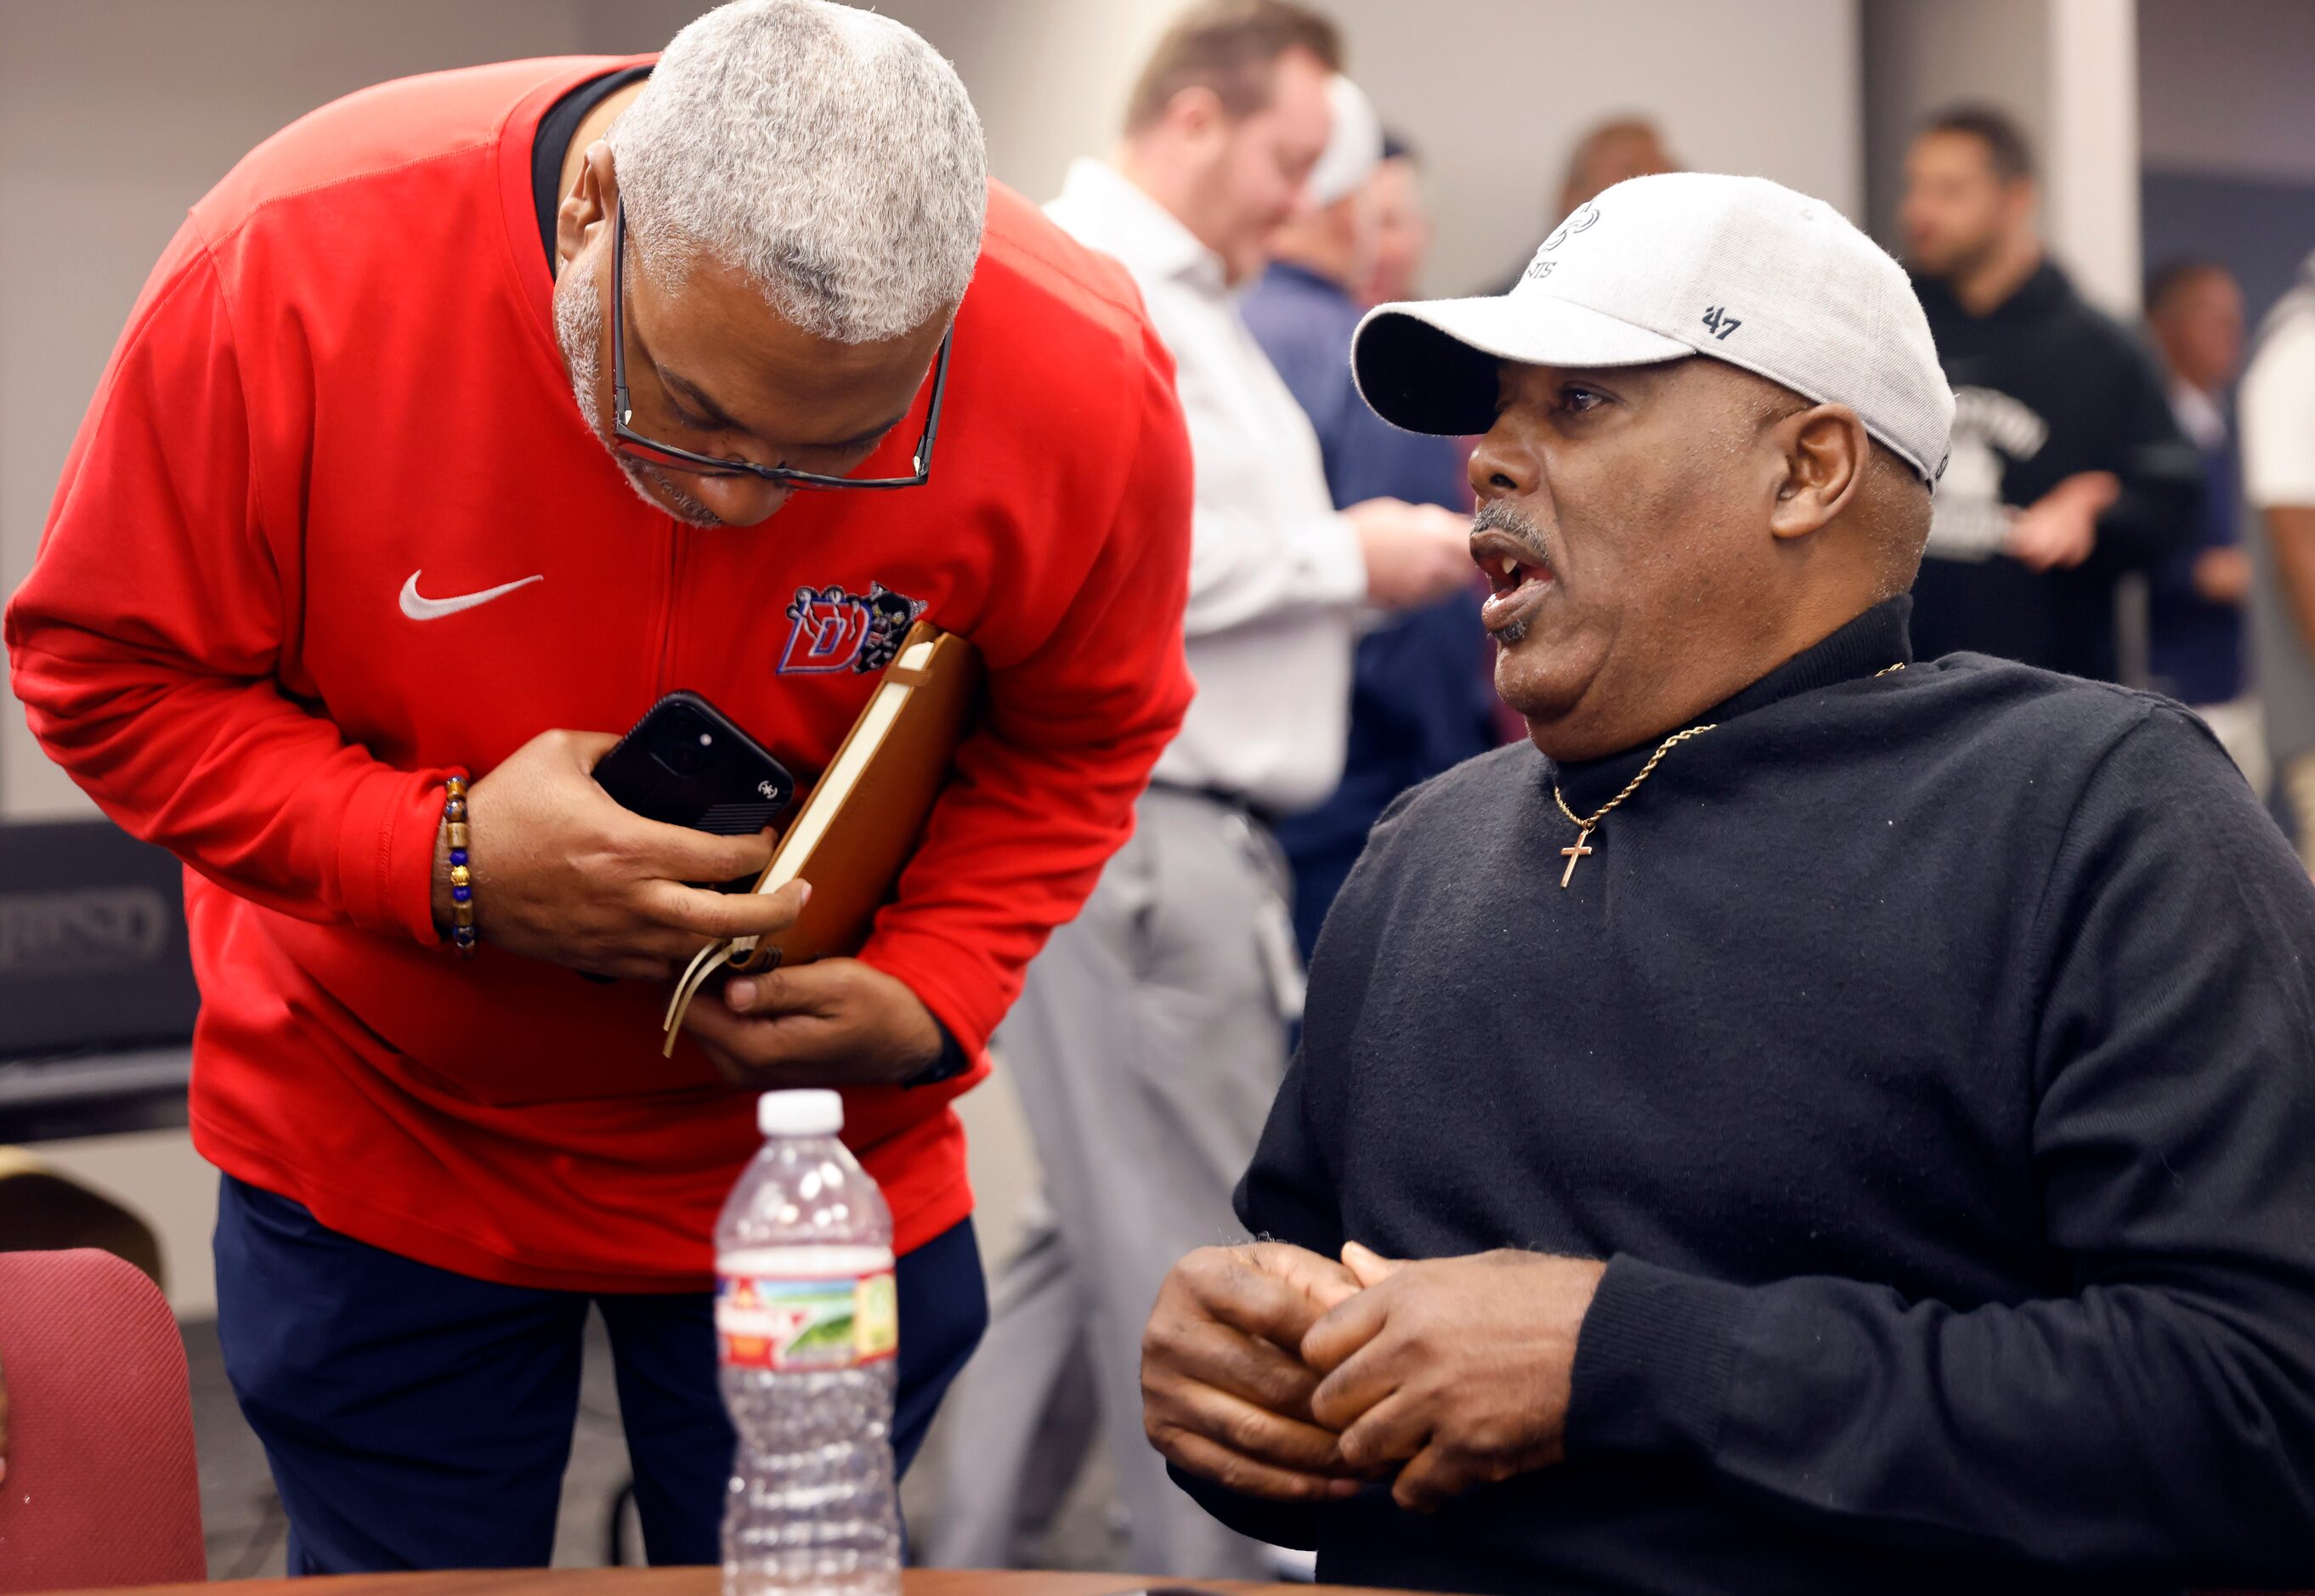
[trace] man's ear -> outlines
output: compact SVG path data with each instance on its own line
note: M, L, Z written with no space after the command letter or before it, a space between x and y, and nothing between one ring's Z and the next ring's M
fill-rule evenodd
M608 226L613 217L618 193L613 153L608 140L598 140L585 151L571 190L561 201L556 218L556 249L557 274L584 249L598 226Z
M1800 538L1817 532L1836 519L1859 495L1869 459L1870 439L1858 413L1846 405L1819 404L1784 418L1772 429L1771 440L1781 455L1782 469L1771 510L1770 528L1778 538Z
M1162 116L1163 124L1188 148L1205 154L1228 136L1229 119L1220 97L1211 87L1197 84L1180 90L1167 103Z

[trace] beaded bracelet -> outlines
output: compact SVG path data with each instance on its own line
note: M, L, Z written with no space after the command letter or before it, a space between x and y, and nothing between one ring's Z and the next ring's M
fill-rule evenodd
M451 938L461 958L475 958L478 949L478 938L475 925L472 877L469 868L466 785L463 777L448 777L442 820L447 832L453 915Z

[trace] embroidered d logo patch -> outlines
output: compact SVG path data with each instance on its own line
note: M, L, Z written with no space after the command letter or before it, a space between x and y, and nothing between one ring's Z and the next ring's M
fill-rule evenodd
M793 625L777 669L779 674L866 673L884 669L895 656L909 629L927 606L872 581L867 596L852 595L840 586L800 588L785 613Z

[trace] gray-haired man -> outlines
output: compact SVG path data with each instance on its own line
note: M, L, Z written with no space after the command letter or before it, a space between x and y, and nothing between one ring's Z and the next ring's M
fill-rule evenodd
M847 1134L894 1209L902 1330L896 1443L904 1464L985 1314L954 1097L1047 931L1078 908L1191 695L1181 643L1190 474L1168 366L1126 277L986 180L980 126L955 74L914 33L868 13L799 0L741 0L685 29L659 61L524 61L384 85L322 110L260 147L200 203L152 277L69 460L40 562L7 617L13 684L46 747L124 824L182 856L204 1002L191 1103L195 1144L226 1173L217 1241L226 1366L281 1485L297 1572L541 1563L548 1555L590 1301L609 1326L648 1547L656 1560L713 1562L732 1440L716 1396L710 1228L757 1139L746 1085L847 1087ZM990 669L987 707L901 888L860 954L737 983L689 1015L695 1042L660 1060L661 978L705 937L785 924L797 896L727 898L683 884L754 873L768 845L652 824L620 809L589 777L593 759L664 692L696 688L808 781L828 760L917 615L970 637Z

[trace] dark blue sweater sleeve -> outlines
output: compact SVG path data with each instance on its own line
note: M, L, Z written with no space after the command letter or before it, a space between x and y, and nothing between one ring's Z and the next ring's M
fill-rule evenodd
M2120 483L2116 499L2098 519L2095 563L2124 569L2151 568L2196 540L2204 469L2199 453L2180 430L2159 372L2144 351L2117 329L2115 335L2124 347L2116 353L2114 433L2110 443L2110 466Z
M2052 1288L2040 1299L1958 1308L1860 1281L1818 1277L1736 1286L1619 1257L1610 1264L1581 1336L1567 1432L1571 1459L1602 1450L1683 1456L1707 1467L1725 1492L1822 1530L1894 1547L1971 1549L2080 1569L2105 1567L2209 1583L2298 1583L2315 1576L2315 888L2200 723L2168 707L2152 708L2108 749L2082 794L2038 908L2020 911L2038 989L2033 1160L2044 1201Z

